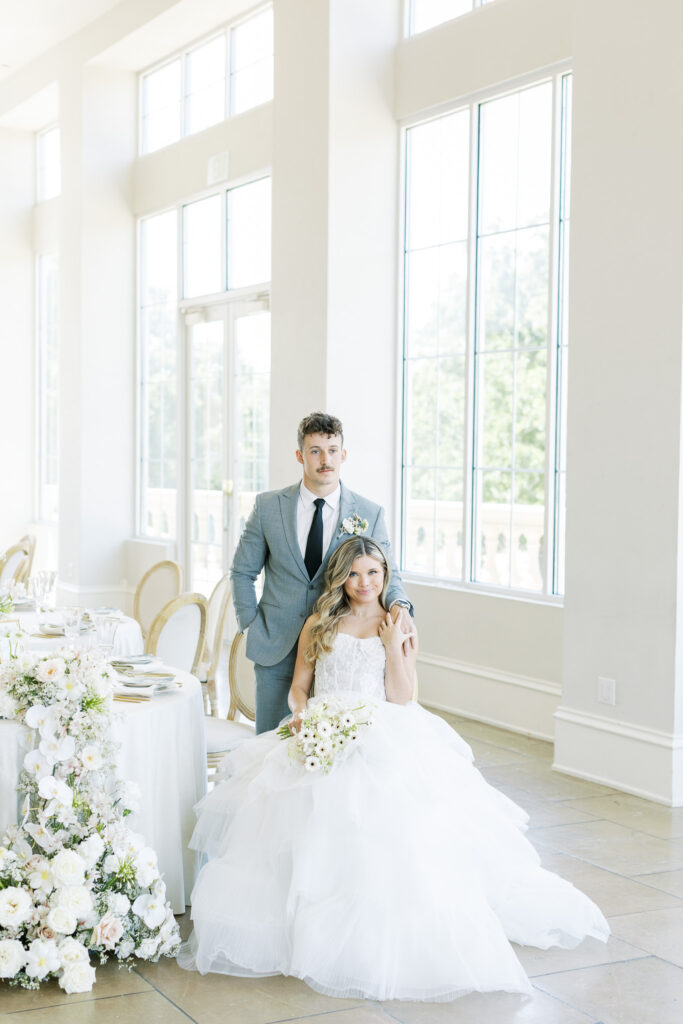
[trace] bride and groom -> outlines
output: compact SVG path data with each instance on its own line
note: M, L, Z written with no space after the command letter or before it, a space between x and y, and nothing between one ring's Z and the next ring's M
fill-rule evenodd
M193 933L178 955L183 968L242 976L292 975L330 996L444 1001L472 991L531 992L530 984L510 944L572 947L589 935L605 940L610 930L598 907L572 885L541 867L538 854L524 836L526 812L487 784L473 764L471 748L441 719L411 701L417 648L410 606L391 563L382 509L338 484L345 455L340 421L317 413L301 422L297 457L304 469L302 485L259 496L238 548L231 572L239 626L249 628L247 651L256 663L258 735L224 760L222 782L201 802L191 845L207 858L192 895ZM372 724L329 773L309 771L291 755L274 727L291 710L291 733L298 731L302 710L330 698L346 708L372 707ZM263 597L257 604L254 586L262 567L265 571Z

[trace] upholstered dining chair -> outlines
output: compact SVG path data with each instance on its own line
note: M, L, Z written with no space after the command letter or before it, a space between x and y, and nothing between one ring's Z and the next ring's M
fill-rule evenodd
M35 537L25 537L15 544L8 548L0 558L0 585L6 585L22 582L27 584L35 546Z
M226 754L246 740L254 736L253 726L247 722L235 720L238 712L251 722L255 720L255 679L253 663L246 658L246 632L236 632L231 645L229 664L230 705L227 720L208 716L205 718L207 749L207 765L210 773L215 771Z
M152 566L141 578L136 589L134 599L133 615L139 624L142 632L143 638L147 639L153 622L163 608L172 600L181 594L183 585L183 572L181 566L173 560L163 560Z
M165 664L195 674L199 663L204 644L206 624L206 600L203 595L196 593L188 593L174 598L166 604L153 621L146 643L146 653L153 654L160 658Z

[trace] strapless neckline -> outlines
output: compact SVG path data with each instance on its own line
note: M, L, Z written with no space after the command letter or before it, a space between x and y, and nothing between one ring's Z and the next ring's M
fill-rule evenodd
M347 637L352 640L355 640L363 642L368 641L379 641L381 644L380 636L366 637L356 637L350 634L344 632L338 631L337 636Z

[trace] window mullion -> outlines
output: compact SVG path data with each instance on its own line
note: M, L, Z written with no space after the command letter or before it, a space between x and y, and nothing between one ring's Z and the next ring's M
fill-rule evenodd
M465 419L463 463L463 580L470 581L474 579L474 560L476 549L474 534L476 519L474 512L474 503L476 492L474 477L474 457L477 434L475 419L476 415L476 362L478 257L478 217L479 139L480 135L479 104L475 103L470 106L469 200L467 274L466 327L466 376Z

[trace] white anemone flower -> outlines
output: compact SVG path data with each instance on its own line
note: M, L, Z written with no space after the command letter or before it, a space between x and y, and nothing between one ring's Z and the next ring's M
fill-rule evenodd
M41 660L37 665L35 671L36 678L40 681L46 683L61 683L66 671L66 664L63 658L58 657Z
M32 978L43 979L46 975L59 969L61 965L56 943L53 939L48 940L36 939L30 943L27 952L27 961L25 969L27 975Z
M323 719L317 722L316 728L318 735L322 737L326 737L330 735L332 731L332 727L329 721Z
M309 755L306 759L304 763L307 771L317 771L321 767L321 763L319 758L314 755Z
M101 750L97 747L93 745L87 745L82 750L80 754L81 763L86 771L95 771L102 767L103 760Z

